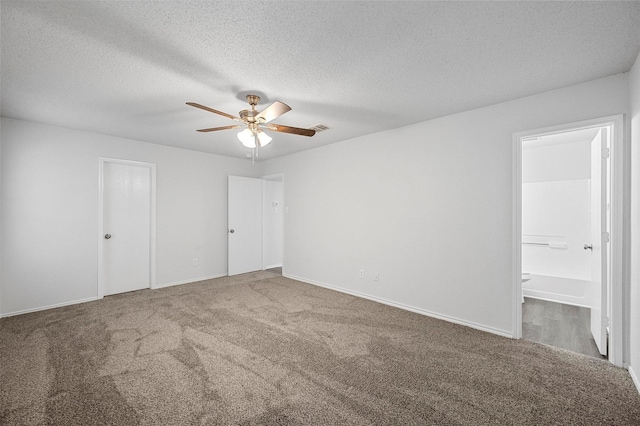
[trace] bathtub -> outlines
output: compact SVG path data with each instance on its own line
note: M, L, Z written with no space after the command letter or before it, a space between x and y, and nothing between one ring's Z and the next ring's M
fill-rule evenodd
M590 307L590 300L589 296L590 290L590 281L575 279L558 277L543 275L531 274L530 279L522 283L523 296L533 298L571 305L586 307Z

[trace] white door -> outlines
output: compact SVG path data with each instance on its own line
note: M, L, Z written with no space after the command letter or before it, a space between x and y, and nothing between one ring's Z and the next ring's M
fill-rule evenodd
M150 245L151 235L151 171L149 167L108 161L103 163L103 214L102 261L103 293L107 295L149 288L151 281Z
M262 179L228 176L228 275L230 276L254 271L262 269Z
M599 351L603 355L607 355L607 328L608 324L607 301L608 290L607 283L608 246L607 219L607 164L608 152L607 133L603 127L591 143L591 242L584 247L591 250L591 331Z

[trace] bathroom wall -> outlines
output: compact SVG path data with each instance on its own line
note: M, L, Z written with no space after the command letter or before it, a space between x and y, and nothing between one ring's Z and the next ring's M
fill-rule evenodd
M590 138L584 141L536 146L523 145L522 229L523 237L522 258L524 271L536 274L584 280L590 280L590 252L583 249L583 245L590 242ZM552 247L529 245L526 243L546 243L551 241Z

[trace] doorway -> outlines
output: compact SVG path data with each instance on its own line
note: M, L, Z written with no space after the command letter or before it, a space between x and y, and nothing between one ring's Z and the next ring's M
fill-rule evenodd
M514 227L515 335L594 356L606 355L613 364L622 365L621 258L621 186L619 156L621 141L622 118L618 116L514 134Z
M263 209L263 269L268 269L282 274L283 256L284 219L284 176L281 174L263 177L263 199L262 203Z
M99 158L99 191L98 280L98 297L149 288L153 288L155 279L155 164L123 160Z

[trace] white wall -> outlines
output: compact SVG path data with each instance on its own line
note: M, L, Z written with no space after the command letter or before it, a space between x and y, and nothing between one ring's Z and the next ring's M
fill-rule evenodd
M522 267L523 271L535 274L582 280L591 280L591 252L583 249L584 243L591 243L590 216L590 179L579 179L558 181L523 183L522 190ZM531 245L526 243L551 243L550 247Z
M266 162L264 174L285 173L285 201L290 211L285 216L284 274L302 280L362 294L480 328L508 335L513 335L514 287L512 280L512 133L628 112L628 75L622 74L506 103L440 118L323 147ZM365 279L358 279L359 269L365 270ZM380 274L380 281L371 280L375 271Z
M536 274L583 280L590 280L591 271L590 266L591 253L583 249L583 245L590 242L590 191L591 139L580 142L523 147L522 154L522 231L523 235L522 264L523 271ZM550 243L561 243L553 247L530 245L525 243Z
M632 157L631 162L631 195L631 227L632 231L631 252L630 299L630 351L629 368L637 388L640 390L640 55L639 55L629 75L630 109Z
M522 156L522 181L525 183L558 181L584 179L590 179L591 169L591 139L579 142L561 143L539 146L531 145L528 147L523 145Z
M98 157L109 157L157 164L157 286L193 281L207 277L227 275L227 215L226 211L227 175L260 176L260 170L247 161L67 129L3 118L1 130L2 144L1 170L2 218L2 270L0 314L5 315L96 298L97 288L98 206ZM199 266L192 266L192 259L198 257Z
M2 240L3 242L2 233L2 191L1 193L2 185L2 151L2 120L0 120L0 318L2 315L2 264Z

